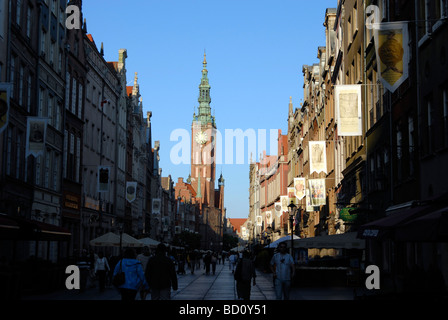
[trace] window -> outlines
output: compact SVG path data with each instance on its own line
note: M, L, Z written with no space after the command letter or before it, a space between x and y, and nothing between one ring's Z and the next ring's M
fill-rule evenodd
M19 71L19 101L18 101L20 106L22 106L23 102L23 96L24 78L24 68L21 64Z
M44 180L44 186L45 188L49 188L49 179L51 159L51 154L52 154L51 150L47 149L47 153L45 155L45 163Z
M59 50L58 55L58 70L61 74L62 70L62 57L63 55L62 50Z
M64 130L64 141L63 158L63 169L62 167L63 173L63 178L67 178L67 162L68 144L68 131L66 130Z
M28 75L27 82L27 112L31 113L31 105L32 87L32 76L30 75Z
M35 178L35 182L38 187L41 183L41 160L42 156L40 155L36 158L36 163Z
M57 130L61 130L61 118L62 106L61 102L58 101L55 105L56 110L55 127Z
M21 168L21 134L19 133L16 138L16 171L16 179L18 179L20 178Z
M76 114L76 106L77 100L76 96L77 92L77 82L75 78L72 78L72 95L71 108L71 112L74 114Z
M81 140L78 136L76 139L76 160L75 167L75 181L77 182L81 182L79 181L80 171L80 164Z
M54 191L58 191L59 187L59 183L58 179L59 175L59 154L55 153L53 153L53 176L52 187Z
M442 93L443 113L443 130L444 146L447 147L448 147L448 89L446 88L445 88Z
M16 14L16 21L17 25L19 25L20 27L21 21L21 14L22 0L17 0L17 5L16 9L17 7Z
M80 82L79 84L78 103L78 118L82 119L82 115L83 99L83 86Z
M55 56L55 43L51 41L50 44L50 55L49 60L52 66L54 66Z
M14 56L12 56L10 63L10 83L14 84L13 85L11 92L11 98L15 97L14 96L15 88L14 83L15 85L15 63L16 57Z
M28 6L27 11L27 19L26 34L29 39L31 37L32 21L32 8Z
M433 150L433 140L432 129L433 131L432 122L432 109L431 100L428 99L427 102L427 137L428 153L431 153Z
M46 32L43 30L41 30L41 55L45 55L46 47Z
M47 112L47 116L49 119L49 125L50 123L53 127L54 126L53 111L53 98L50 94L48 97Z
M418 31L419 29L419 39L420 39L428 33L430 32L430 26L431 26L430 22L429 1L430 0L419 0L418 5L418 20L420 21Z
M69 109L69 104L70 86L70 74L67 70L66 74L66 78L65 93L65 108L68 109Z
M6 174L9 175L10 175L11 171L12 151L12 129L13 128L9 127L7 129L7 145L6 164Z
M39 91L39 100L38 113L37 115L41 117L43 116L43 109L45 101L45 90L42 88L40 88Z

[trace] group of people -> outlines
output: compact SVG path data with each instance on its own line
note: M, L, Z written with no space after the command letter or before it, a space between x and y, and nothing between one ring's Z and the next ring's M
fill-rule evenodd
M277 248L277 252L272 257L270 261L270 267L273 274L274 286L277 300L289 300L290 295L291 285L295 275L295 267L293 258L287 251L287 245L284 243L280 243ZM256 284L256 278L255 265L254 261L250 256L249 252L245 251L240 255L235 254L229 255L229 267L234 274L234 277L236 281L238 299L246 300L250 300L251 282L254 287Z
M145 300L149 292L152 300L169 300L171 296L171 289L175 291L178 289L178 281L176 271L177 264L177 273L185 274L185 263L190 268L192 275L201 265L201 260L206 274L215 274L217 263L223 263L228 257L229 267L235 277L238 299L250 300L251 285L256 286L255 262L248 251L239 254L233 253L226 256L221 253L207 252L203 255L197 249L186 254L182 253L177 256L168 253L168 248L162 243L157 246L154 255L146 246L138 256L133 248L127 248L121 258L114 261L109 260L100 252L92 257L83 252L78 264L81 274L81 289L85 288L85 281L91 272L97 277L100 291L104 291L106 283L113 283L113 278L120 273L124 273L124 282L117 286L123 300L135 300L138 293L141 300ZM270 259L270 267L273 275L276 298L280 300L288 300L292 281L294 277L295 271L293 258L287 251L286 243L280 243L275 254Z
M129 248L125 250L123 257L116 265L113 272L113 278L120 273L124 273L124 283L117 286L123 300L134 300L139 292L141 300L145 300L150 291L152 300L169 300L171 297L171 288L175 291L178 289L178 281L175 269L175 262L167 253L167 248L164 244L160 243L157 247L154 255L151 255L148 248L145 248L143 252L137 256L135 250Z
M194 274L195 270L199 270L201 267L201 260L203 265L203 269L205 270L205 274L208 275L211 273L215 276L216 270L216 265L224 262L225 258L225 253L221 252L208 251L202 254L199 250L192 250L186 254L186 262L192 274ZM178 270L185 269L179 266Z

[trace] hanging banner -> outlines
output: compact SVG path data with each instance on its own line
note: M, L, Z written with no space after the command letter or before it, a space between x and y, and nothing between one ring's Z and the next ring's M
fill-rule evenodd
M316 172L318 173L323 172L327 173L326 160L326 148L325 141L310 141L309 143L310 161L310 173Z
M263 216L260 215L256 216L256 222L257 226L261 227L262 225L262 217Z
M362 119L361 96L361 85L337 85L335 88L335 102L336 116L338 128L338 136L362 136Z
M108 166L98 166L98 192L108 192L109 190L110 174L111 168Z
M26 156L31 155L37 157L44 154L46 135L47 124L48 120L47 118L33 117L28 117L27 122L27 129L26 152Z
M265 212L266 222L267 226L271 226L272 222L272 215L271 211L267 211Z
M152 200L152 213L155 214L160 214L161 208L161 199L157 198L153 199Z
M136 199L137 189L137 182L128 182L130 181L126 182L126 197L127 201L131 203Z
M326 203L325 183L325 179L310 179L309 182L310 196L311 204L312 206L316 206L325 205Z
M282 210L282 206L281 202L276 202L274 205L276 215L278 218L282 216L283 212Z
M303 199L305 196L305 178L294 178L294 189L295 197L299 200Z
M306 212L313 212L314 210L314 208L311 203L310 190L307 188L305 192L306 194Z
M386 23L373 23L373 27L376 56L378 67L378 75L382 83L389 91L394 92L408 77L409 51L408 24L405 22L388 22Z
M296 205L298 205L298 200L296 196L295 195L295 188L293 187L289 187L287 188L288 200L288 205L290 205L292 203Z
M282 208L282 212L288 212L288 204L289 206L288 200L288 196L280 196L280 200Z
M12 85L8 83L0 83L0 134L7 128L9 120L9 112L10 98L10 94L12 87Z

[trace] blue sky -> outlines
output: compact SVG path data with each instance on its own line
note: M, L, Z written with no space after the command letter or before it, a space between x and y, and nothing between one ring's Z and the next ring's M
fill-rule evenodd
M257 134L266 130L266 142L267 154L277 154L270 149L270 129L281 129L284 135L287 131L287 115L290 95L295 109L299 107L303 94L302 65L317 63L317 47L325 45L325 33L323 25L326 8L337 8L337 0L317 0L313 1L297 0L130 0L126 1L114 0L83 1L83 14L87 21L88 33L92 34L98 47L103 41L106 61L118 61L118 49L126 48L128 53L127 66L128 86L133 84L134 73L138 72L139 84L143 100L144 112L151 111L153 143L159 139L161 146L161 167L163 176L171 175L174 181L179 177L187 178L190 172L190 164L173 164L170 155L171 151L180 141L170 141L171 134L175 129L191 130L193 112L197 111L199 90L204 49L207 55L207 66L211 89L211 106L216 118L217 127L225 139L225 130L254 130ZM225 179L225 206L229 218L247 218L249 210L249 156L244 154L244 164L237 164L236 151L232 161L225 161L225 150L223 150L223 163L217 165L217 179L221 171ZM264 151L257 148L253 159L259 161L258 155Z

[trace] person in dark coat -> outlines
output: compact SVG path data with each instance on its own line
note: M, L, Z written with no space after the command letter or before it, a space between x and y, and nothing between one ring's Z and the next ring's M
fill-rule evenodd
M206 275L209 275L210 271L211 257L211 255L208 251L207 253L204 258L205 259L203 259L206 272Z
M167 248L162 242L157 246L155 256L151 258L148 262L145 275L150 288L151 296L151 300L171 300L171 287L175 292L178 288L178 282L174 263L167 255Z
M243 258L238 261L237 265L235 270L234 277L237 282L237 290L238 298L244 300L250 300L251 285L251 281L253 278L253 285L256 286L256 278L255 265L248 252L245 251L243 254Z

